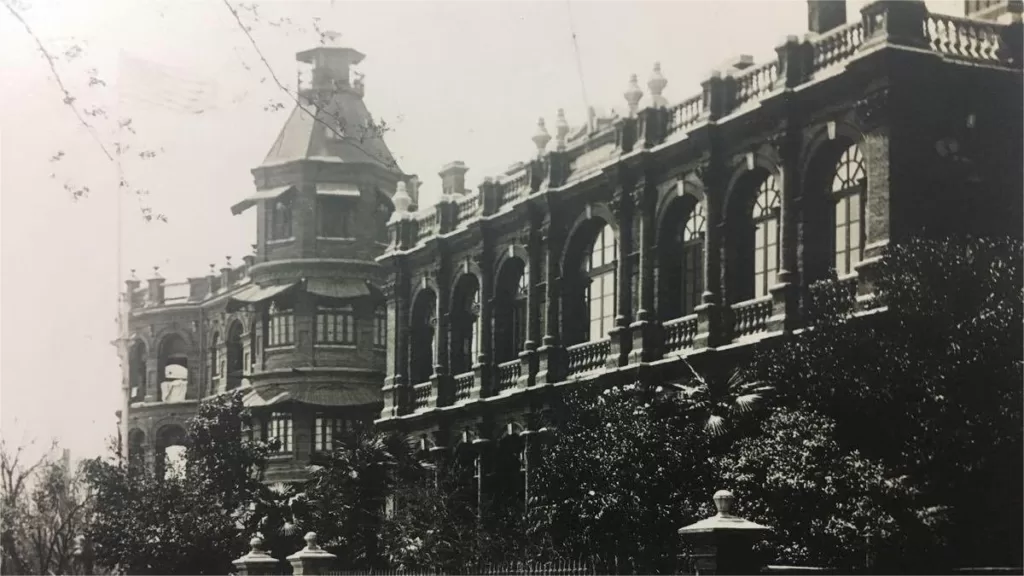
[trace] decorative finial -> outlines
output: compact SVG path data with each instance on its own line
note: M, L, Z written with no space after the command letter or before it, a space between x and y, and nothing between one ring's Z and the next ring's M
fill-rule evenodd
M565 116L564 109L558 109L556 124L556 148L561 151L565 149L566 143L566 138L569 132L570 128Z
M131 278L133 280L137 280L136 269L132 268L131 270L130 268Z
M249 540L250 552L253 554L258 554L262 552L263 540L259 536L255 536Z
M592 132L597 129L597 114L596 110L592 105L588 109L588 131Z
M226 265L227 267L231 267L231 258L233 258L229 255L227 256L226 257Z
M210 275L214 275L216 266L215 263L210 263L209 266L210 271Z
M154 277L156 278L160 278L159 269L160 268L157 264L157 266L153 266L154 273Z
M251 245L252 251L252 253L255 254L258 252L258 244L253 244Z
M637 76L635 73L630 76L629 84L626 91L624 92L624 96L628 104L630 113L632 116L636 113L639 107L639 102L643 95L643 92L639 86Z
M657 108L668 108L668 103L662 94L668 82L662 74L660 62L655 62L651 76L647 83L651 95L652 107Z
M410 205L412 204L412 198L408 195L406 182L400 180L397 184L396 192L393 197L392 200L395 206L395 215L400 214L407 213Z
M321 34L322 42L325 45L335 46L339 46L340 42L341 34L335 31L326 31Z
M551 137L547 131L545 124L544 119L540 118L537 125L537 130L532 138L533 141L537 147L539 155L543 155L547 145L550 141Z
M309 550L318 550L319 548L317 541L317 536L315 532L309 531L304 537L306 544L306 548Z
M735 498L732 492L727 490L718 490L713 496L713 500L719 516L731 516L731 510Z

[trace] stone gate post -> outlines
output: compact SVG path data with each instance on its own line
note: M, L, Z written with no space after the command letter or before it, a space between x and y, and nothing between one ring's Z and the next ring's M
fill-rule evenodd
M317 537L314 532L309 532L305 535L306 547L292 555L287 557L293 568L293 576L299 576L320 575L328 573L336 560L336 556L320 548L316 542Z
M772 530L731 514L732 505L735 499L733 494L726 490L720 490L712 497L718 511L716 515L679 529L679 533L684 542L690 543L693 547L688 568L685 573L701 576L706 575L728 575L759 574L762 567L752 554L752 545Z

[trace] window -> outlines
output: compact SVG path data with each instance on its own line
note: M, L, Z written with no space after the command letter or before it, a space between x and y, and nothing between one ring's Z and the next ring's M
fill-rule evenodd
M278 440L278 444L277 453L288 453L292 452L293 434L292 420L290 414L283 412L274 412L269 420L265 425L265 435L266 440Z
M834 264L837 274L843 275L853 272L856 264L860 262L863 256L864 232L864 193L865 171L862 156L858 146L854 144L844 151L838 162L832 185L832 191L835 204L834 221Z
M272 303L269 312L267 347L277 347L294 345L294 317L291 310L279 308L276 303Z
M292 238L292 209L290 196L283 196L275 201L269 208L269 220L268 224L269 236L269 240L280 240Z
M319 237L332 238L352 238L352 210L353 206L346 198L332 197L318 197L317 201L318 211L318 224L317 233Z
M218 360L219 361L218 355L219 335L214 333L211 340L210 357L210 364L211 376L215 378L219 376Z
M475 276L466 275L460 280L458 290L458 299L459 307L453 315L455 334L452 364L452 373L459 374L470 371L480 351L480 294Z
M700 303L703 290L703 257L705 226L706 217L704 203L698 201L693 207L683 228L680 246L682 247L682 315L688 315L693 313L696 306Z
M513 302L512 325L512 341L513 355L511 359L516 357L519 351L523 350L527 336L528 314L529 276L529 271L527 267L523 266L522 272L519 276L519 280Z
M755 228L754 257L754 297L759 298L769 294L769 288L775 284L779 261L779 227L780 193L774 175L769 175L762 183L759 188L752 215Z
M613 327L615 319L617 241L611 225L605 225L595 240L591 252L587 270L590 282L587 291L587 300L589 308L589 340L594 341L603 339Z
M130 371L129 378L131 401L140 401L144 399L146 391L146 374L147 370L146 366L147 354L145 343L138 341L132 346L129 363Z
M433 371L436 303L436 296L431 289L421 290L415 298L411 316L411 330L412 346L410 362L410 377L414 385L428 381Z
M329 452L338 449L341 444L341 436L346 428L344 419L326 416L322 414L318 414L315 419L313 434L313 452Z
M374 346L378 348L386 348L387 344L387 322L388 316L386 307L382 305L376 308L374 314Z
M342 308L320 308L317 315L314 336L316 342L322 344L356 345L356 323L354 313L350 305Z

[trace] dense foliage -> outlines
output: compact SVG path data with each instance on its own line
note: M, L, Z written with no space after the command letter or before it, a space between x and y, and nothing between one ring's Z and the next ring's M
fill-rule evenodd
M230 562L245 551L247 537L256 519L250 508L264 489L261 480L267 446L243 440L242 432L249 416L242 406L240 393L212 399L202 404L188 431L185 475L157 478L147 467L117 459L97 459L86 463L86 476L95 494L95 512L88 534L94 545L97 565L106 569L133 574L225 574L232 568Z

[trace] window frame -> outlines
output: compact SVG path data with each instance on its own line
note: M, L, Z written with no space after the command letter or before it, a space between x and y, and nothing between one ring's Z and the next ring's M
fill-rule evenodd
M753 260L753 299L769 296L771 287L775 285L780 267L781 213L781 194L775 174L769 174L758 187L751 213L751 221L754 229ZM770 266L774 259L774 268Z
M354 308L350 305L335 307L322 305L317 307L314 324L313 339L316 346L358 346L358 321Z
M855 143L845 149L836 162L831 188L831 194L833 202L831 251L832 255L832 266L838 277L854 274L856 265L863 260L866 240L866 167L859 144ZM856 235L852 231L855 224L857 229ZM841 237L842 248L838 245ZM855 239L856 245L851 245Z
M387 349L388 340L388 310L386 305L382 304L374 308L374 332L373 343L375 348L380 349Z
M605 223L594 239L584 261L584 273L587 280L585 295L587 310L587 341L593 342L605 339L614 327L617 314L618 280L618 239L615 231L610 223ZM595 315L595 305L599 308ZM595 324L597 328L595 335Z
M290 412L280 411L276 411L271 413L270 417L263 424L263 434L264 440L269 441L275 439L281 439L278 448L271 454L276 455L283 455L292 454L294 447L294 421L293 416Z
M319 195L317 199L317 237L329 239L350 239L354 237L353 231L354 225L354 209L358 207L357 203L351 199L342 197Z
M704 289L704 249L706 229L706 208L703 200L697 200L692 206L682 229L679 244L681 249L680 284L681 312L684 317L694 313L696 308L701 302Z
M286 192L279 197L271 200L267 206L267 218L268 222L267 239L271 242L276 242L289 240L294 238L293 221L294 203L290 192Z
M270 349L291 347L295 345L295 331L294 312L291 308L279 307L276 302L272 302L268 309L266 326L267 326L266 348Z
M342 434L348 430L348 421L340 416L330 416L324 413L317 412L314 417L313 422L312 446L311 447L313 453L318 454L330 453L338 449L341 446L339 440Z

